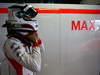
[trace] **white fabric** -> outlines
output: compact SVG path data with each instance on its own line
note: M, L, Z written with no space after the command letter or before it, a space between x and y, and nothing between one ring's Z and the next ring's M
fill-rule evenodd
M23 75L27 75L25 72L31 73L28 75L34 75L35 72L40 72L41 68L41 54L40 47L35 47L31 46L29 51L28 45L27 47L26 45L24 48L24 44L19 40L13 37L11 38L9 38L5 43L4 47L4 51L7 55L9 58L13 58L14 59L21 64L22 64L24 69L23 68L24 72Z

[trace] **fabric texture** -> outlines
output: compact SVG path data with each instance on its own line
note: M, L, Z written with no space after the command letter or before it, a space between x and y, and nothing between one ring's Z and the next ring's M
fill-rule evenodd
M4 51L5 55L10 63L11 63L15 70L16 70L17 74L18 75L24 75L23 70L23 68L25 68L29 70L30 70L30 72L34 72L29 74L29 72L28 70L28 75L33 75L37 72L40 72L41 68L41 51L42 53L41 49L40 49L42 44L40 43L42 43L40 39L37 43L33 43L32 46L28 47L30 46L24 45L25 44L20 41L20 40L13 37L9 38L8 38L5 43L4 46ZM27 75L26 73L25 75Z

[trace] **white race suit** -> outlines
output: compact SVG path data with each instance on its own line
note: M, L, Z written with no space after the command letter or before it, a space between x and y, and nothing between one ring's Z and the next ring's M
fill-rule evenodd
M17 75L35 75L35 73L40 71L41 69L41 46L43 45L35 46L30 45L32 46L28 46L23 43L18 39L14 37L11 37L7 39L4 45L4 53L7 58L7 59L11 64L15 70Z

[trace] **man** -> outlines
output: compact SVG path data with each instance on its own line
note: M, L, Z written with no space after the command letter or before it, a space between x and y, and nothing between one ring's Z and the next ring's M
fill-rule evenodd
M18 5L14 5L8 8L8 21L7 19L6 24L3 25L3 27L7 27L8 35L7 34L8 39L6 41L4 45L4 53L6 57L11 64L15 70L17 75L35 75L35 73L39 72L41 69L41 53L43 48L43 44L41 40L38 35L38 25L37 20L34 20L35 16L39 13L30 5L22 4L16 4Z

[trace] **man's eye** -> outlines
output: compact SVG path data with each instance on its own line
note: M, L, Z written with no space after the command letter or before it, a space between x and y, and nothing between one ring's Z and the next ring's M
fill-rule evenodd
M38 27L38 25L35 26Z

